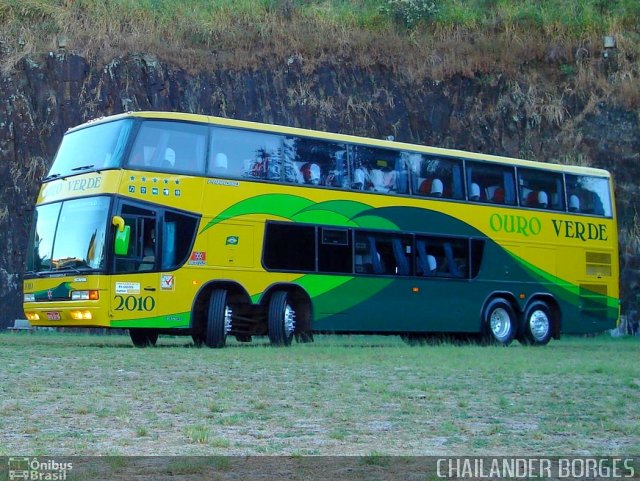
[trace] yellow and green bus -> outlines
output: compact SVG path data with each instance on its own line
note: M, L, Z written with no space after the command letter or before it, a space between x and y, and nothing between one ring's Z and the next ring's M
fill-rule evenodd
M153 345L162 333L191 335L196 345L223 348L229 335L245 343L255 336L267 336L274 346L313 340L313 333L358 333L399 335L409 342L418 342L432 334L475 335L505 346L515 339L525 344L542 345L564 333L596 333L615 327L619 316L617 231L611 175L605 170L545 163L185 113L137 112L102 118L70 129L64 136L37 200L24 277L24 312L34 326L127 328L135 346Z

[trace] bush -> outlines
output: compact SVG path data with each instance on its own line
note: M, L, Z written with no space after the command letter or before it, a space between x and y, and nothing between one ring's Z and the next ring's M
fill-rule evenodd
M381 11L392 18L398 23L408 28L413 28L422 23L428 23L434 20L438 12L439 8L433 1L427 0L386 0L386 3L381 7Z

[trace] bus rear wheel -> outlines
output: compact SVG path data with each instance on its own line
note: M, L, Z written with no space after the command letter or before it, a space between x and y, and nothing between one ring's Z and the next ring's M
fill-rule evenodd
M541 301L535 301L526 309L522 329L522 334L519 339L523 344L530 345L546 345L550 340L552 336L553 317L547 304Z
M232 310L230 306L227 302L227 291L223 289L217 289L212 291L209 301L208 314L205 339L205 344L211 348L221 348L225 346L227 334L231 331L232 315Z
M155 346L158 338L158 334L157 330L152 329L134 328L130 328L129 333L130 337L135 347L143 348L148 347Z
M517 325L515 312L509 302L502 298L495 298L489 303L485 309L483 318L485 339L491 343L506 346L512 342L516 334Z
M295 310L289 302L287 291L277 291L272 296L269 302L268 311L268 333L271 344L275 346L289 346L294 335L296 318Z

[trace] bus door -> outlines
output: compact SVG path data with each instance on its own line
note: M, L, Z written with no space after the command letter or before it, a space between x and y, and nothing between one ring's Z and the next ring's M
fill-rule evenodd
M127 203L122 203L118 209L118 215L124 222L124 228L127 232L126 241L118 240L118 232L116 232L115 260L114 275L112 279L112 299L111 311L114 317L114 326L121 325L125 327L157 327L156 320L158 306L157 297L160 286L160 253L157 233L158 223L158 217L155 211ZM116 231L121 230L116 226Z
M128 231L127 248L115 246L115 274L112 287L114 293L112 310L117 320L124 319L139 320L135 327L171 328L188 326L191 303L188 286L179 283L177 279L181 267L186 261L193 245L199 221L199 216L165 207L149 208L147 204L138 204L129 200L121 202L117 209L115 218L120 218Z

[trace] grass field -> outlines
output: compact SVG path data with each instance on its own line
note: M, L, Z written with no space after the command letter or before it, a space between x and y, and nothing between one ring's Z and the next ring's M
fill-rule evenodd
M0 333L0 455L366 455L620 455L640 452L640 338L566 338L539 349L513 345L507 348L444 344L409 348L395 337L319 336L314 344L298 344L288 348L271 348L261 341L251 345L232 344L223 350L195 349L185 338L161 337L155 349L134 349L127 337L40 332L33 334Z

